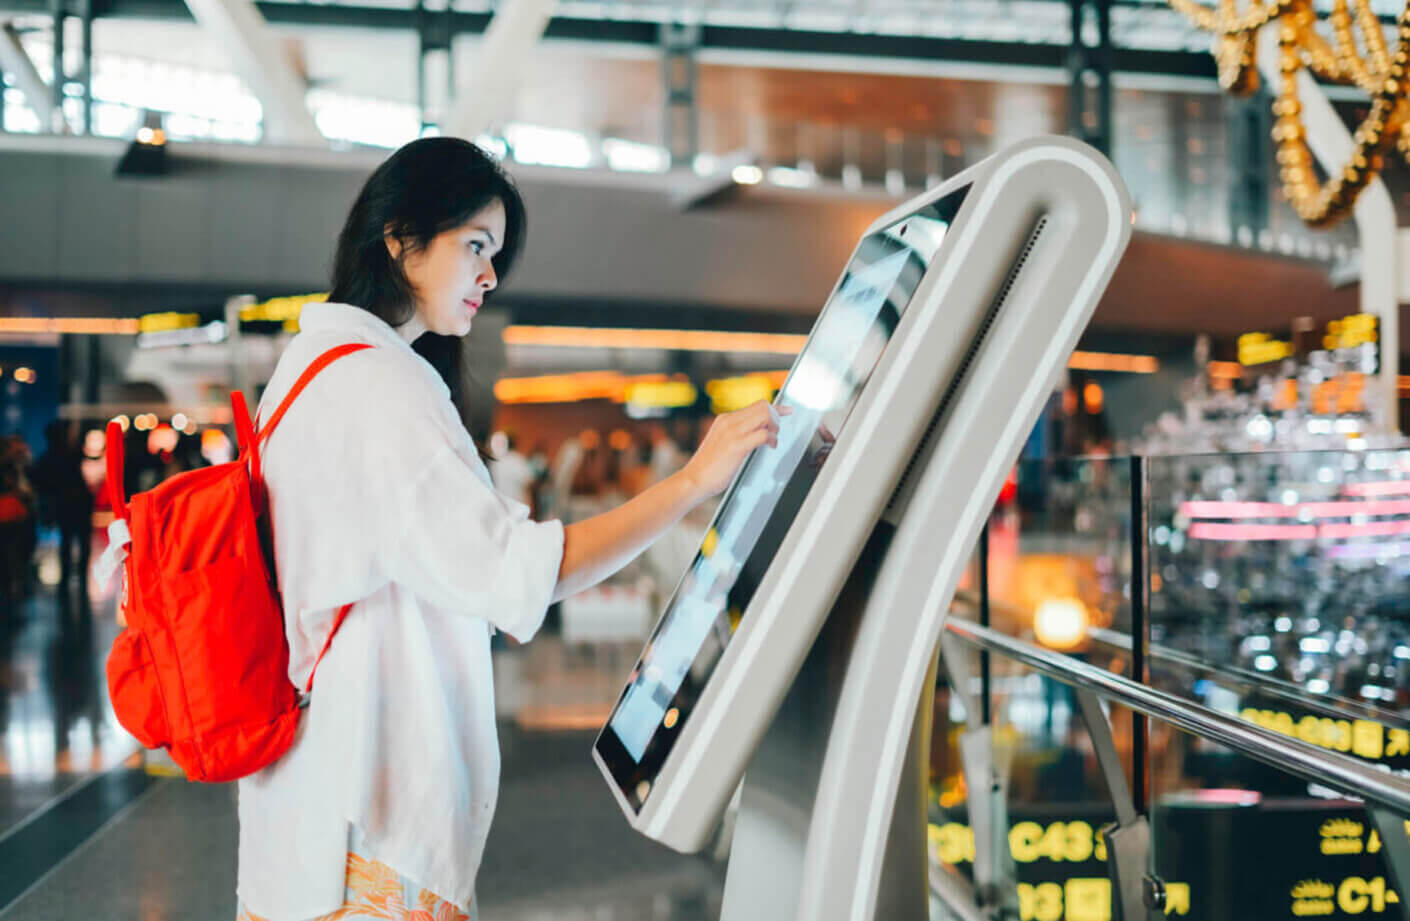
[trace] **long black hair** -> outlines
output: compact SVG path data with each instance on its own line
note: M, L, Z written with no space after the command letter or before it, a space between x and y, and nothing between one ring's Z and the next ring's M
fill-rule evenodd
M329 301L364 308L396 328L413 317L415 292L401 265L408 254L425 249L438 234L461 226L496 200L502 204L507 219L501 248L491 261L502 285L523 249L527 220L522 198L512 179L495 160L474 144L455 137L422 138L404 145L374 171L363 186L338 237ZM412 345L444 378L463 421L468 419L469 380L458 337L425 333ZM401 255L393 260L386 243L389 234L402 243Z

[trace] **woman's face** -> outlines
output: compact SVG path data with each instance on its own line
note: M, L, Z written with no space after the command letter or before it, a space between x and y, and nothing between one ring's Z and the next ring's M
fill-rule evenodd
M482 305L485 294L497 286L497 277L492 261L503 245L506 228L506 213L502 203L496 199L462 225L439 234L422 250L407 253L403 269L416 294L416 320L426 331L449 336L465 336L470 330L473 318ZM389 241L394 257L397 253L394 241Z

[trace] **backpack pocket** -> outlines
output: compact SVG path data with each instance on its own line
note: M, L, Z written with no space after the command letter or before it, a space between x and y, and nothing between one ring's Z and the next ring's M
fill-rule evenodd
M106 669L111 701L116 715L123 727L148 749L163 747L170 743L170 730L157 672L146 636L140 631L129 628L117 637L107 660Z

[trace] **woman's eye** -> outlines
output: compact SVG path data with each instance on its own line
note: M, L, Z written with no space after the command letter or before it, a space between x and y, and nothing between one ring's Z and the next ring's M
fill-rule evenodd
M471 241L470 246L472 252L478 255L483 252L485 245L482 241Z

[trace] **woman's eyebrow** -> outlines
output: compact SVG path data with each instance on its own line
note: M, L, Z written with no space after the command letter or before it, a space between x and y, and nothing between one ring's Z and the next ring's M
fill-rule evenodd
M471 228L472 230L484 233L488 238L492 245L497 242L493 232L484 227L478 225Z

